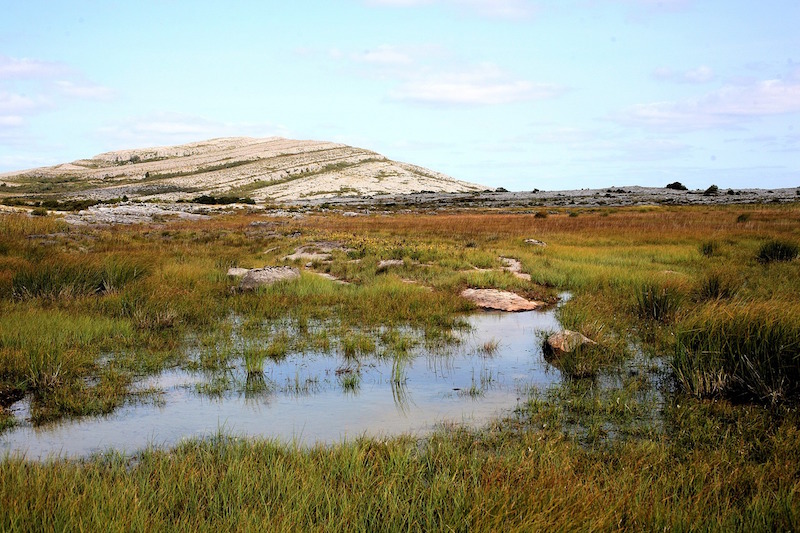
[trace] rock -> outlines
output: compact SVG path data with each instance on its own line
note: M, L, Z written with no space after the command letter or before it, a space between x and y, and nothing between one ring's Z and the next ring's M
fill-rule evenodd
M569 330L563 330L563 331L550 335L546 341L547 348L555 355L559 355L565 353L569 353L584 345L596 345L596 342L577 332Z
M533 245L542 247L546 247L548 245L544 242L536 239L530 238L524 240L525 243Z
M347 252L352 250L340 243L327 241L325 242L317 242L308 244L297 248L293 254L281 258L285 261L304 260L310 262L316 261L323 262L330 262L332 259L332 251L338 251Z
M294 279L300 277L300 271L293 267L284 266L282 267L266 267L258 269L250 269L242 278L239 287L240 290L253 290L261 286L268 285L279 281Z
M522 272L522 265L520 261L516 259L512 258L504 257L500 257L500 259L504 264L504 270L505 270L511 273L516 277L524 280L531 281L531 275Z
M314 274L334 282L335 283L345 285L350 285L350 283L346 281L340 279L336 277L331 274L322 272L314 272Z
M404 266L404 260L388 259L390 260L379 260L377 267L379 271L381 271L386 269L391 266Z
M228 277L241 277L248 273L250 269L234 267L232 267L228 269L227 274Z
M470 288L461 292L461 296L473 302L481 308L499 310L512 312L534 310L546 305L544 302L534 301L528 300L512 292L493 289L474 289Z

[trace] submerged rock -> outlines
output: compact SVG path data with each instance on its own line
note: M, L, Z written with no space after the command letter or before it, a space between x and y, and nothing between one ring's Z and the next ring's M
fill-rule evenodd
M551 335L546 339L546 347L555 355L572 352L584 345L596 345L596 342L578 332L567 330L562 331Z
M547 305L543 302L528 300L512 292L493 289L474 289L470 288L461 292L461 296L473 302L481 308L513 312L534 310Z
M240 290L253 290L261 286L268 285L279 281L299 278L301 272L296 267L282 266L280 267L266 267L258 269L250 269L242 277L239 287Z

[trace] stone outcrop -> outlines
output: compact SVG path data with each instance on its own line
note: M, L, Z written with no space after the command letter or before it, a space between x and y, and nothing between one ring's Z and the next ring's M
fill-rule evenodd
M248 270L242 277L239 286L239 290L254 290L259 287L271 284L279 281L295 279L300 277L300 270L294 267L282 266L278 267L267 267Z
M481 308L513 312L534 310L547 305L543 302L528 300L512 292L493 289L477 289L469 288L461 292L461 296L473 302Z

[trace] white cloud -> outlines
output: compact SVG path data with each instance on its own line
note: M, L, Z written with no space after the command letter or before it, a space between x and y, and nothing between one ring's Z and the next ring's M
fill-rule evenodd
M656 69L653 73L653 77L661 81L668 81L682 83L692 83L697 84L710 82L715 78L715 74L711 68L702 64L701 66L681 72L667 67L661 67Z
M63 95L76 98L90 100L107 100L113 98L114 91L107 87L88 83L77 83L65 80L60 80L55 82L56 86Z
M465 8L472 10L481 15L493 17L514 19L521 18L528 18L536 12L536 2L529 0L365 0L366 5L397 7L414 7L432 5L441 5L461 11Z
M557 127L538 134L534 138L535 141L541 143L569 145L582 144L597 139L597 133L585 129L570 127Z
M34 111L41 107L41 104L33 99L27 96L5 91L0 91L0 112L16 114L26 114Z
M140 117L136 117L106 125L97 131L104 139L110 139L123 146L152 146L184 143L219 137L248 135L256 137L281 136L291 136L285 127L269 124L238 123L217 121L198 116L167 112Z
M49 77L63 73L69 70L63 65L58 63L26 58L16 58L0 55L0 81L5 81L15 79L20 79Z
M554 84L536 83L530 81L513 79L492 64L484 64L469 70L438 74L426 73L405 82L390 92L390 97L395 100L426 104L477 105L497 105L532 100L552 98L560 95L566 90L562 87Z
M360 54L355 55L354 60L362 62L377 65L386 65L390 66L397 65L409 65L414 61L410 52L395 46L385 45L381 45L374 49L368 50Z
M681 130L691 130L733 126L744 120L755 117L800 112L800 83L790 83L780 80L767 80L747 85L729 86L695 99L680 101L657 102L632 106L616 119L625 124L657 128Z
M17 115L0 115L0 128L16 128L21 127L24 123L24 117Z

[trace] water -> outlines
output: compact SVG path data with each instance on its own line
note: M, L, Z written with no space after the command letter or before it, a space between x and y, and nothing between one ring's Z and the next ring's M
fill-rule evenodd
M558 373L544 361L537 331L561 329L553 310L518 313L483 312L466 317L473 330L460 335L463 343L446 354L421 353L398 368L389 359L376 357L362 359L359 387L352 391L343 386L345 361L338 355L319 354L291 355L279 363L265 362L266 391L253 394L240 389L217 398L198 393L196 385L208 380L203 374L173 370L142 382L140 387L155 387L163 391L159 402L128 404L108 416L80 418L34 427L26 420L25 401L14 406L20 424L0 436L0 453L24 454L28 459L41 459L49 456L80 457L112 449L129 454L148 446L171 446L187 438L203 437L219 433L270 438L303 444L332 443L361 436L380 437L406 433L422 435L444 422L478 426L514 408L531 386L544 387L560 378ZM480 349L486 341L500 341L497 350L491 355Z

